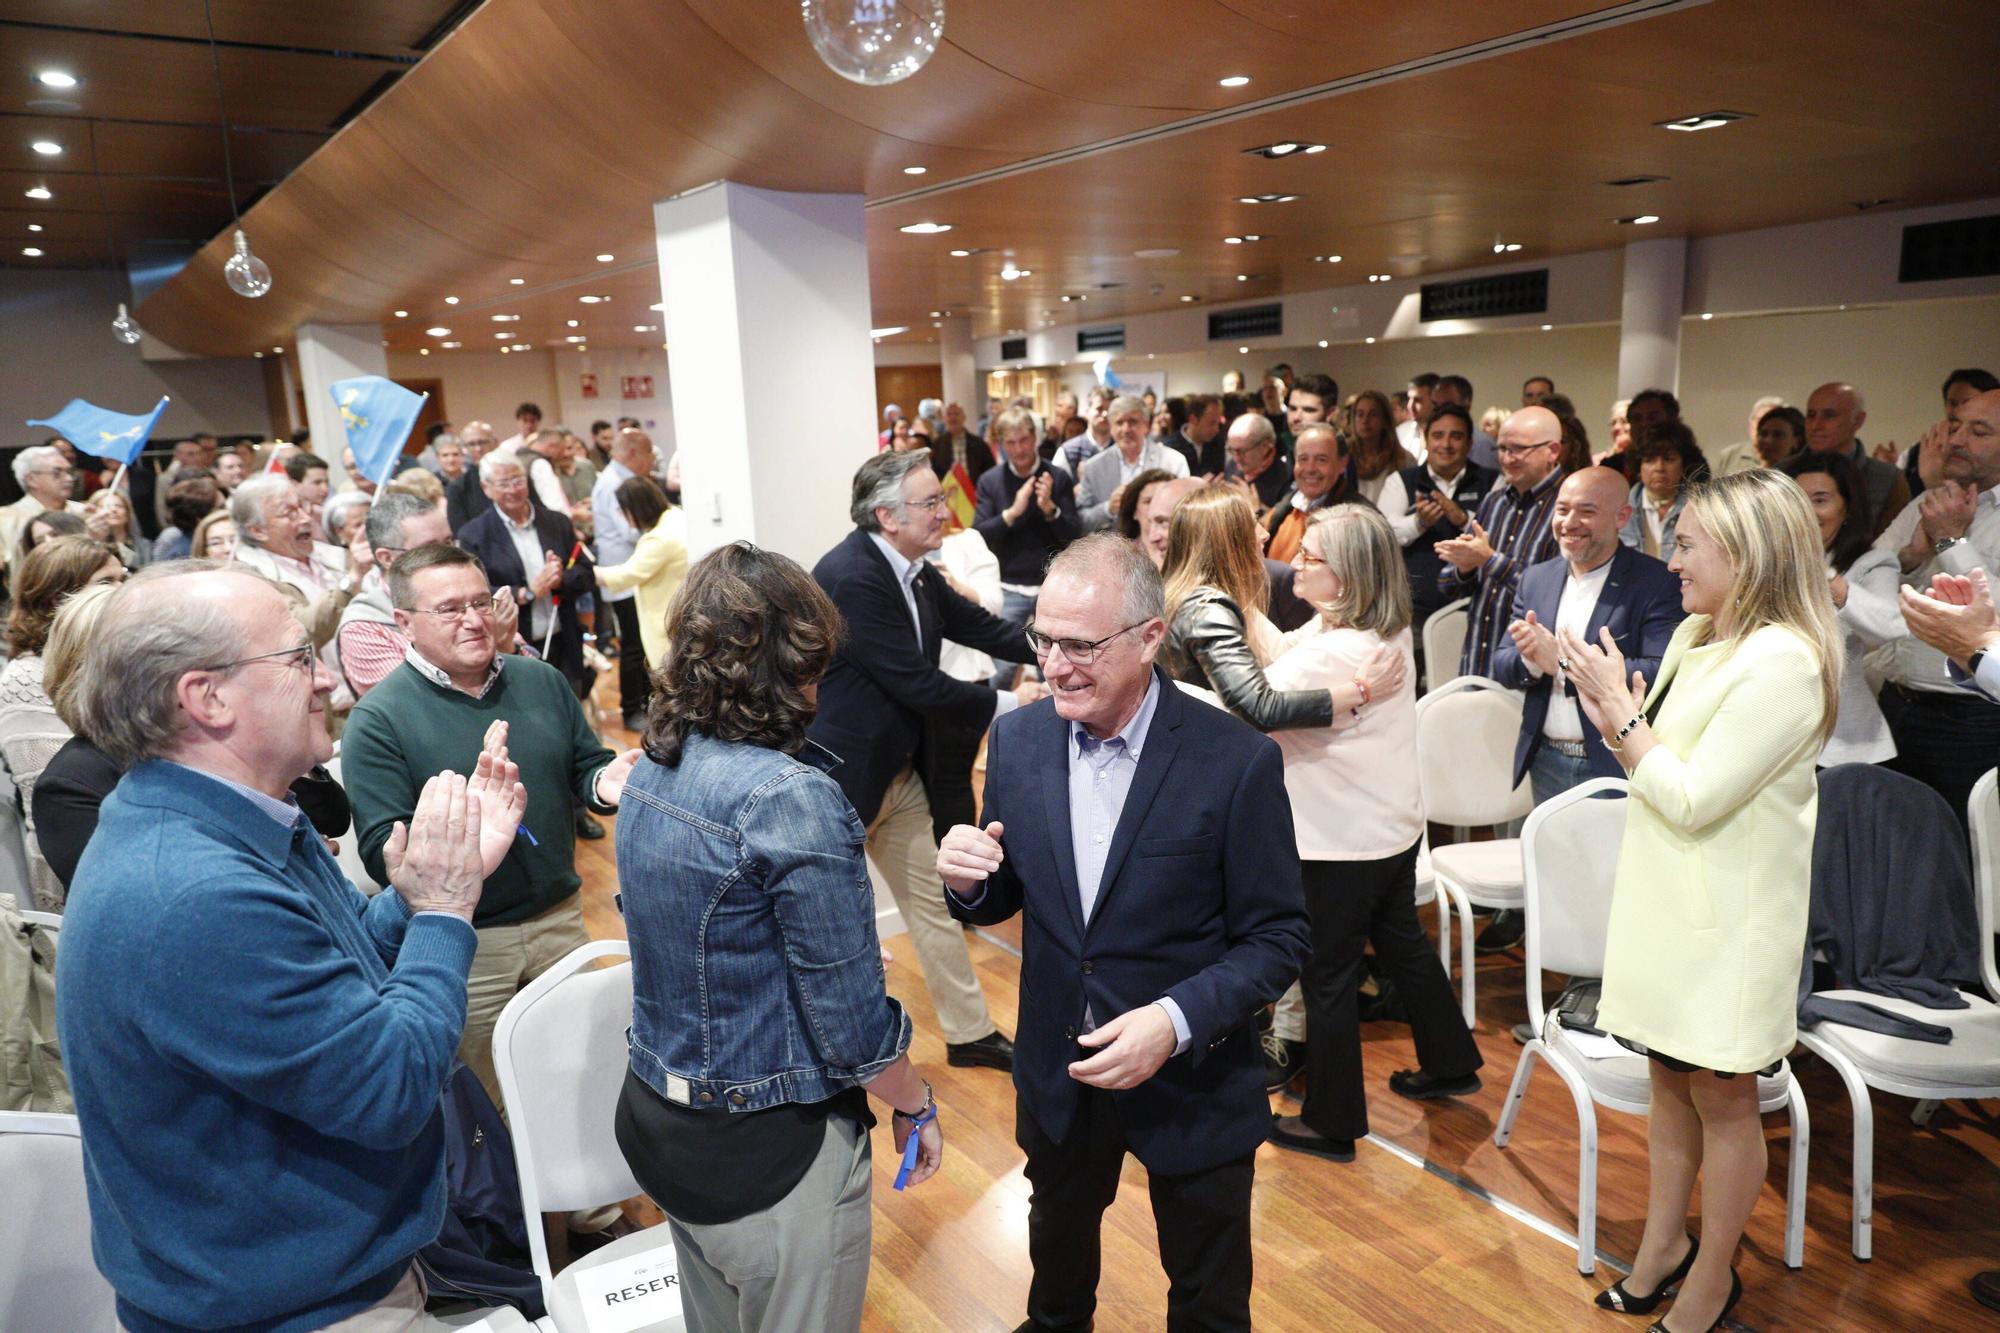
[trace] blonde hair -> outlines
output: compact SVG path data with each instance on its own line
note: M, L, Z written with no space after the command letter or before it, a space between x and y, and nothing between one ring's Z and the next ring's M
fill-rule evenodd
M241 534L228 510L218 509L204 516L194 529L190 537L190 558L207 558L207 540L211 529L219 523L230 523L240 542Z
M44 666L43 685L57 714L73 734L79 729L72 702L82 683L82 671L87 649L107 600L119 585L111 583L87 585L64 600L56 612L43 653Z
M427 469L420 467L412 467L396 475L384 489L385 493L408 495L435 504L444 499L443 484Z
M1171 624L1185 600L1200 587L1216 588L1231 598L1247 620L1253 611L1262 612L1268 603L1268 587L1254 511L1244 497L1228 487L1210 485L1186 497L1173 510L1162 571L1165 588L1166 619Z
M1342 504L1328 507L1312 518L1302 539L1302 547L1325 562L1341 583L1337 593L1328 603L1314 604L1328 628L1351 627L1373 633L1388 640L1409 627L1413 616L1408 574L1400 547L1386 519L1370 505Z
M1837 623L1825 571L1819 525L1802 488L1790 476L1763 467L1689 485L1687 507L1719 545L1733 567L1726 603L1731 617L1729 642L1736 645L1764 626L1781 626L1803 637L1818 655L1824 707L1820 736L1830 736L1837 718L1840 683L1845 664L1844 636ZM1696 636L1696 644L1717 641L1713 617Z

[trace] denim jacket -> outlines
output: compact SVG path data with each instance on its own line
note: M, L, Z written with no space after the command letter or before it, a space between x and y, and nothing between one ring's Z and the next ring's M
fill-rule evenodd
M689 734L677 767L642 759L625 787L617 827L617 867L633 965L634 1011L628 1038L632 1071L669 1101L682 1107L756 1111L787 1102L820 1102L869 1079L907 1050L911 1022L885 988L861 823L827 770L836 761L812 744L797 758L764 747Z

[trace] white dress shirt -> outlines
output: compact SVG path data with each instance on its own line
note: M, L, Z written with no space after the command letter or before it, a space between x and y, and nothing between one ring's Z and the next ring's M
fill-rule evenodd
M2000 583L2000 485L1981 493L1965 540L1926 561L1915 570L1901 576L1902 585L1927 591L1934 575L1941 572L1964 576L1975 566L1984 566L1990 578ZM1960 689L1949 677L1944 654L1908 634L1906 625L1900 636L1868 656L1870 670L1909 689L1951 693ZM1905 506L1876 541L1872 549L1897 556L1909 542L1921 515L1921 505L1915 501Z
M922 650L920 615L914 591L915 581L921 571L921 562L908 560L878 532L868 535L888 561L900 588L916 634L919 654ZM996 706L993 718L997 719L1019 706L1019 698L1011 691L995 691Z
M1416 515L1413 500L1399 471L1387 475L1375 500L1378 510L1387 518L1400 546L1407 546L1428 529ZM1432 469L1426 469L1433 487L1447 497L1453 496L1457 480L1464 475L1462 466L1459 473L1448 479L1441 476Z
M521 561L526 581L531 584L542 568L546 557L535 528L532 507L527 522L518 524L496 506L495 511L504 526ZM528 636L538 648L547 632L554 607L551 595L544 593L531 604L525 628Z
M1612 561L1608 558L1603 564L1579 577L1572 568L1565 581L1554 626L1547 627L1552 633L1565 628L1588 643L1587 629L1608 579ZM1580 742L1584 739L1583 720L1576 698L1568 692L1563 673L1559 671L1551 686L1551 694L1542 733L1549 740ZM1531 678L1538 679L1544 674L1531 663L1526 663Z

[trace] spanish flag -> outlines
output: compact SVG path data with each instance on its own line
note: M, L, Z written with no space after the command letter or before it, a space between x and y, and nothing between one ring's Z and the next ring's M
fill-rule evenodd
M962 464L955 464L942 478L942 491L957 528L968 528L972 525L975 509L973 483Z

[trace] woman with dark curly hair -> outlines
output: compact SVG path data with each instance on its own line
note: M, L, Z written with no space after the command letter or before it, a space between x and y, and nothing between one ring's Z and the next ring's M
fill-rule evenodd
M1676 420L1642 429L1628 451L1627 476L1635 480L1630 492L1631 516L1620 533L1620 542L1664 561L1672 556L1677 525L1687 501L1687 484L1707 479L1709 468L1692 430Z
M889 1105L908 1184L927 1179L941 1161L942 1141L930 1088L907 1058L911 1022L886 991L860 821L827 770L832 759L806 740L820 680L844 632L839 611L806 571L786 557L739 542L710 553L691 568L669 614L666 656L653 675L643 760L624 788L615 848L635 981L629 1067L615 1122L617 1140L636 1178L668 1216L690 1328L859 1329L870 1260L870 1110L864 1089Z

